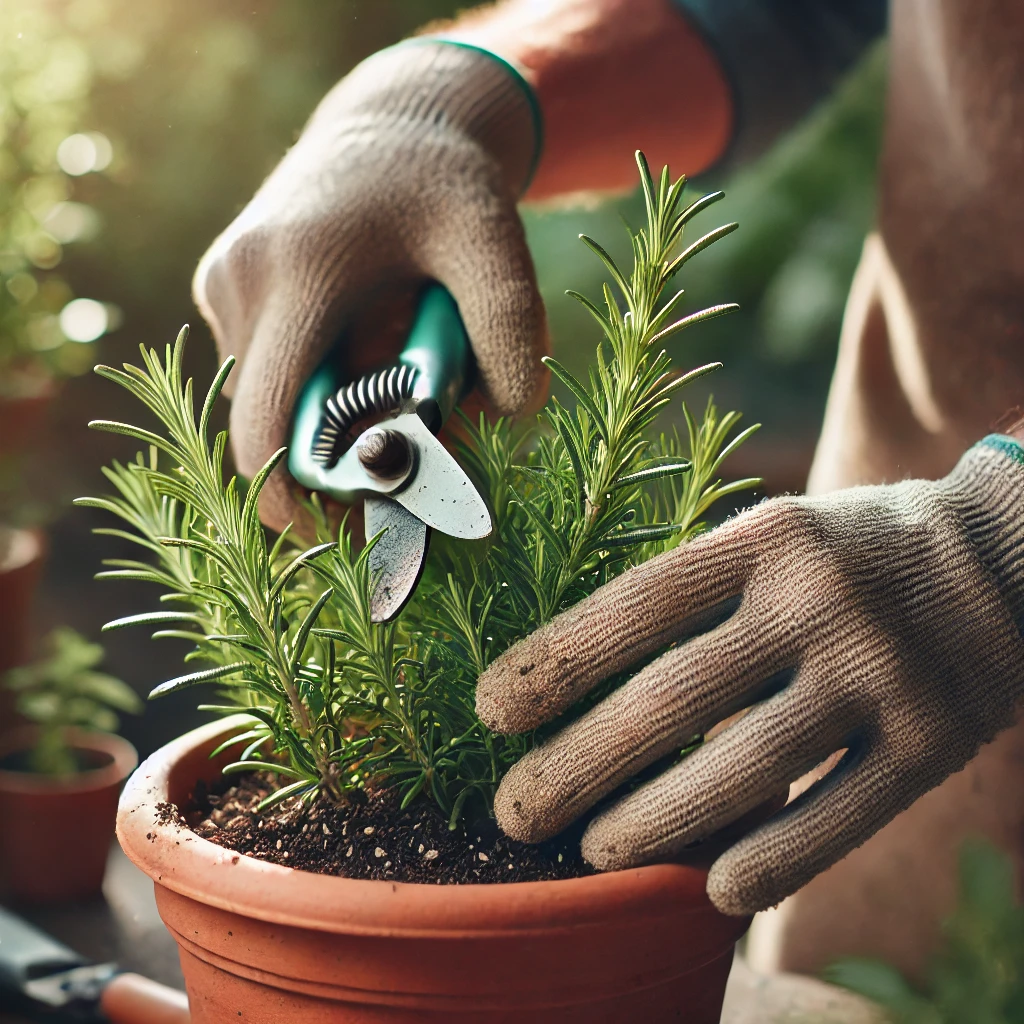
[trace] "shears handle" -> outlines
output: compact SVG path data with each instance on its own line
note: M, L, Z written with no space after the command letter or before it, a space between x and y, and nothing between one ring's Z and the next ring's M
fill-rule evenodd
M350 493L333 493L329 471L352 438L346 437L350 426L365 420L388 415L398 410L415 411L435 435L459 402L472 387L475 366L467 334L454 299L442 285L434 283L423 289L415 319L396 364L348 383L340 379L337 360L326 360L303 387L296 405L291 434L288 467L293 477L302 485L347 502L352 500Z
M421 416L433 432L437 432L472 386L472 377L475 367L469 340L455 301L447 290L439 284L431 284L424 290L414 322L397 362L418 371L412 397ZM422 407L428 402L436 403L439 420L436 426L428 421L424 414L431 411Z

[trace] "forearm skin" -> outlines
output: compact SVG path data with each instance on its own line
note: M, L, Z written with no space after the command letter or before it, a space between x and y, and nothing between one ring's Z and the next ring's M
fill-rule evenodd
M733 115L729 85L713 53L670 0L506 0L488 8L474 10L451 24L428 26L428 34L489 49L520 69L537 93L545 123L545 149L526 198L541 199L582 191L625 191L635 184L634 150L642 148L654 168L667 164L689 176L704 171L723 155L732 133Z

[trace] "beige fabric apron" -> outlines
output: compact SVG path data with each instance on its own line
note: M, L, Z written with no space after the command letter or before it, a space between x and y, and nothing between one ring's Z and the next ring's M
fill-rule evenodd
M1024 406L1024 5L1018 0L893 0L890 77L877 235L868 237L848 300L837 363L808 490L817 493L854 484L945 475L965 449L984 434L1013 424ZM988 745L966 769L927 795L859 849L778 908L756 919L747 954L756 968L816 972L837 957L850 954L880 956L917 976L939 939L938 927L954 903L957 849L967 835L984 834L1014 855L1024 869L1024 722Z

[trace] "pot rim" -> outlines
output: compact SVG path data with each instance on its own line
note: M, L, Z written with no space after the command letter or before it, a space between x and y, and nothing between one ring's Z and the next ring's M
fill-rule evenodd
M127 857L160 886L209 906L266 922L331 933L436 938L446 933L490 935L574 929L607 920L618 908L662 913L667 898L684 903L696 918L717 915L706 894L707 868L681 864L660 864L563 880L500 883L440 884L378 881L317 874L259 860L216 845L179 824L162 819L157 805L170 801L171 774L182 759L213 748L224 735L247 719L243 714L208 723L170 742L145 760L124 786L119 804L116 834ZM735 918L737 938L746 929L749 918Z
M108 755L112 760L107 764L59 777L44 776L37 773L0 768L0 791L26 795L41 795L92 792L120 785L134 770L138 764L138 755L134 746L120 735L70 728L68 735L72 749ZM10 732L0 739L0 757L26 750L31 746L36 729L32 726L25 726Z

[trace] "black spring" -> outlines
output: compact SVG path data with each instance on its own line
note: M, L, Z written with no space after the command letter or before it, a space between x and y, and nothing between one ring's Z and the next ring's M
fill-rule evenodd
M368 375L342 387L326 401L322 418L311 453L314 460L330 468L347 448L347 435L352 426L364 418L397 411L412 395L418 373L415 368L402 364Z

